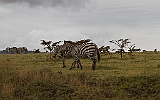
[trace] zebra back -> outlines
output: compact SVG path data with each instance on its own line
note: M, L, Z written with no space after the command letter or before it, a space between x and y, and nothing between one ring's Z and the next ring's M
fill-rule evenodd
M55 58L58 53L62 56L66 56L64 57L69 56L70 57L71 56L71 52L69 50L65 50L65 49L64 45L57 45L54 47L53 54L54 52L54 56Z
M87 43L89 42L81 44L77 44L73 42L69 41L70 42L66 41L68 42L64 42L63 46L66 51L70 51L72 54L72 56L78 55L77 56L82 58L89 57L90 59L94 59L92 58L96 59L96 55L97 53L98 61L100 61L100 56L98 48L96 44L94 43Z

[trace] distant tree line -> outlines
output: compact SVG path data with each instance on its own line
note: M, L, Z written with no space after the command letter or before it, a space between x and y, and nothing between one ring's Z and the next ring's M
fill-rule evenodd
M25 53L26 54L28 50L27 47L7 47L6 49L6 53L11 53L12 54L17 53L18 54Z

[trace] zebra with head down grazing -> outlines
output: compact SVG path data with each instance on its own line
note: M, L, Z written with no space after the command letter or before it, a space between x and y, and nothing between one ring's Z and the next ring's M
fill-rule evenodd
M100 60L100 56L99 51L97 45L93 43L89 43L87 42L82 44L78 44L74 42L70 41L64 41L64 44L62 46L63 48L60 52L62 56L67 53L73 55L71 56L75 59L74 60L70 69L70 70L75 67L76 62L81 68L82 71L82 66L80 60L80 58L84 58L88 57L91 61L92 59L93 64L92 62L92 69L95 70L96 63L97 61L96 56L97 54L98 60L99 62ZM55 53L56 49L54 52L55 56L56 55L56 51Z
M71 50L66 50L68 51L65 50L64 45L57 45L61 42L63 41L59 41L52 44L52 46L54 51L52 52L54 52L54 56L52 57L56 58L56 55L59 53L61 57L63 65L63 69L65 66L66 68L65 61L67 57L72 57ZM80 41L76 41L77 44L81 44L86 43L86 40L82 40ZM77 62L77 66L79 69L79 65ZM87 39L88 43L89 41L88 40L90 39Z

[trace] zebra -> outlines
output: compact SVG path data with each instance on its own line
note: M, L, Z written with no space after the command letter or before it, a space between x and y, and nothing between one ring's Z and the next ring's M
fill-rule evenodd
M74 59L74 60L70 68L70 70L74 68L76 63L81 67L81 71L82 70L82 66L80 60L80 58L83 58L88 57L91 61L92 59L93 64L92 62L92 69L95 70L96 62L97 62L96 55L97 53L98 61L99 63L100 59L100 55L97 45L93 43L87 43L89 42L81 44L76 44L75 42L69 41L64 41L63 48L63 50L61 50L61 55L63 56L66 52L71 54Z
M54 46L53 50L54 54L53 57L56 58L56 55L59 53L61 57L63 65L63 69L64 68L66 67L65 63L66 57L71 57L72 56L70 51L66 51L63 45L58 45Z

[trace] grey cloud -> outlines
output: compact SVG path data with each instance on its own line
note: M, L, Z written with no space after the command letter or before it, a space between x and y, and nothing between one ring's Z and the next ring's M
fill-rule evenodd
M43 49L44 47L40 45L40 40L44 39L45 40L49 41L50 40L54 42L57 41L70 40L74 41L82 39L84 39L89 38L85 35L80 33L78 34L77 35L78 31L71 29L73 30L68 30L69 29L65 30L61 31L63 30L33 30L22 37L17 37L15 41L12 44L12 46L18 46L16 47L24 46L28 47L29 50L34 50L32 49L38 48L43 51L45 49ZM65 33L65 35L61 35L63 34ZM72 37L75 36L77 37Z
M160 12L159 7L160 9L160 0L138 0L140 1L132 0L0 0L0 35L1 33L0 41L0 45L2 49L8 46L26 46L30 49L39 48L44 48L39 43L41 38L42 39L55 41L62 40L73 40L73 41L87 38L91 38L98 46L107 45L112 45L108 41L113 39L117 40L121 38L130 38L132 43L136 44L137 48L148 49L152 50L156 47L159 51L160 44L158 42L160 37L159 32L160 34ZM80 9L84 7L81 11L75 13L74 10ZM48 9L41 9L41 7L45 7ZM66 10L71 12L65 12ZM34 7L37 9L32 9Z
M68 8L72 7L70 8L80 8L85 6L85 4L90 0L0 0L0 3L6 4L21 3L26 3L30 5L28 6L34 7L38 6L47 7L57 7Z

